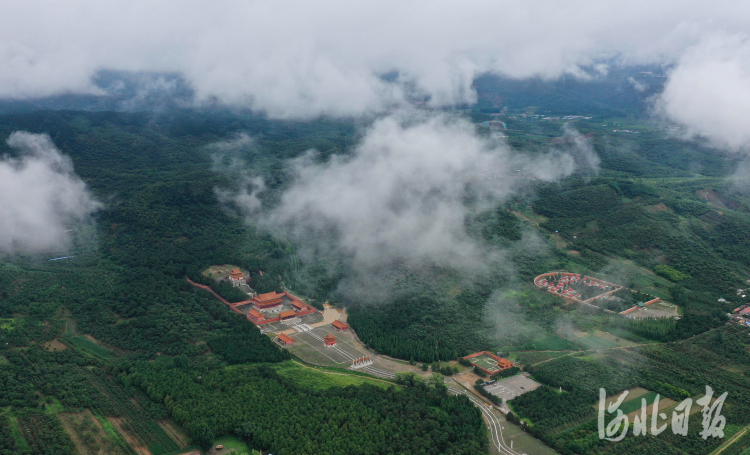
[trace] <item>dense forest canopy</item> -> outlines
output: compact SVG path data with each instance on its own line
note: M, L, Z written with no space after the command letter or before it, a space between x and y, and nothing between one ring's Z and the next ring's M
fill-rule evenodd
M470 274L446 265L394 263L375 276L386 290L375 304L365 304L341 289L353 279L345 255L309 255L291 240L254 222L217 198L217 188L237 192L245 178L263 177L266 189L260 196L265 207L274 207L290 183L288 161L316 148L319 162L350 153L362 130L352 121L275 122L252 114L174 110L164 114L54 111L7 115L0 118L2 136L18 130L48 134L105 207L95 214L95 230L76 238L66 260L48 261L56 253L5 256L0 264L0 379L7 416L0 419L1 453L39 453L42 446L54 447L58 454L74 450L55 412L92 412L91 421L112 415L143 422L137 431L154 454L168 453L176 447L155 422L171 417L198 444L206 447L218 436L235 435L257 449L286 453L472 453L486 451L487 441L481 415L469 401L446 394L441 386L385 390L364 386L310 392L268 368L291 357L246 320L208 294L189 285L185 278L207 285L231 302L245 299L244 293L201 274L211 264L235 264L250 273L250 284L258 293L290 289L321 309L325 302L347 309L350 324L364 344L376 352L424 364L451 361L483 349L513 352L525 360L557 348L564 356L525 370L546 385L513 401L514 412L534 425L529 430L564 454L594 450L588 438L596 388L605 382L613 391L640 385L674 399L695 394L706 380L737 395L726 408L732 425L742 425L747 369L722 370L717 378L679 376L676 371L657 368L676 358L685 370L695 369L694 362L713 353L743 366L748 360L733 344L742 338L740 328L724 329L727 312L742 302L735 292L749 274L743 234L749 229L748 200L725 181L731 162L702 145L673 139L654 130L640 136L620 137L602 130L602 119L576 122L577 130L594 132L590 144L602 160L598 175L575 175L553 184L534 181L505 201L469 212L463 226L472 242L498 254ZM631 289L605 308L620 311L656 294L678 305L680 319L638 320L562 305L559 297L537 291L532 278L549 270L569 270L610 278ZM543 153L563 135L560 124L507 117L507 142L532 154ZM606 331L644 347L592 360L574 354L590 348L581 341L562 339L561 327L580 332ZM217 165L216 144L236 141L244 132L253 145L235 150ZM307 437L294 439L271 424L274 418L283 418ZM110 440L112 453L130 453L126 441ZM491 118L479 108L470 115L480 121ZM561 431L577 424L581 437ZM18 152L2 143L0 151L12 156ZM58 340L69 348L47 351ZM224 166L234 159L243 167ZM644 357L649 363L632 369ZM477 125L479 135L491 134Z

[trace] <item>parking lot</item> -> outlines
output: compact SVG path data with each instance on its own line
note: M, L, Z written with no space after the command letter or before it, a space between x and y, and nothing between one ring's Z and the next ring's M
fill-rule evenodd
M490 385L484 386L485 390L494 395L504 400L511 400L516 397L528 392L534 390L541 385L523 374L519 374L514 376L500 380Z

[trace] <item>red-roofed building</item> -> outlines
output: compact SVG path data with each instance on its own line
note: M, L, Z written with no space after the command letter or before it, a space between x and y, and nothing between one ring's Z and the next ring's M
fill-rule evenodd
M265 316L257 310L255 309L251 309L248 315L250 317L255 320L260 321L266 318L265 317Z
M332 323L332 325L333 327L340 331L344 331L348 329L349 328L348 325L345 324L337 320Z
M283 320L289 319L294 317L298 314L293 310L287 310L289 311L284 311L279 314L280 319Z
M741 315L750 315L750 307L749 307L742 310L738 313Z
M292 302L292 306L296 308L299 311L303 311L307 309L307 305L306 305L302 302L297 300L293 300Z
M251 301L256 310L261 310L271 308L282 304L282 296L285 294L278 294L275 292L269 292L271 293L261 294L252 298Z
M278 341L284 345L288 345L293 343L294 341L292 338L284 334L279 334L277 338Z
M231 284L236 287L247 283L247 279L244 273L238 268L233 268L229 273L228 277Z
M330 347L335 346L336 342L336 337L331 334L327 334L323 339L326 347Z

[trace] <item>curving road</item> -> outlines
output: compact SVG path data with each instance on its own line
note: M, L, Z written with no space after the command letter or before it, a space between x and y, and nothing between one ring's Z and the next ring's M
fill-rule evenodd
M491 433L491 439L498 452L505 455L523 455L509 447L502 438L502 423L494 412L494 409L468 391L462 386L457 384L447 384L449 392L459 395L465 395L480 409L484 416Z

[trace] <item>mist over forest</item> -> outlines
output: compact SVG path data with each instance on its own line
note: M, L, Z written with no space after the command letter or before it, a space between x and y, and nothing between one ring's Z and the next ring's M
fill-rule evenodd
M750 450L750 174L749 137L745 122L750 96L748 6L743 3L673 5L663 1L609 5L584 1L435 4L423 2L218 2L110 3L34 1L0 6L0 228L0 454L401 454L743 454ZM723 420L701 419L709 386ZM673 415L685 409L689 420L682 431ZM638 436L647 409L669 417L654 416Z

